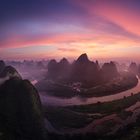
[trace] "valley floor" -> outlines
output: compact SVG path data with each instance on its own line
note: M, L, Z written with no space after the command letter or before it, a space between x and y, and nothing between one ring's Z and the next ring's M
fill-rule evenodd
M101 136L106 137L114 137L119 136L123 132L125 133L126 129L132 127L133 130L133 124L139 123L140 111L140 93L137 93L137 94L129 96L130 97L125 97L122 99L117 100L109 102L97 103L86 105L79 105L60 107L54 107L50 106L44 107L45 116L51 124L56 131L57 135L79 135L87 135L91 133L93 135L97 138Z

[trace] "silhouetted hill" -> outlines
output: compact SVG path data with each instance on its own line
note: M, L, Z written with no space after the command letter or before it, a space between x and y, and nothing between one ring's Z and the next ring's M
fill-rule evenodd
M0 134L0 139L4 139L8 140L12 139L13 140L43 140L45 135L44 122L41 103L37 90L34 87L28 80L22 80L20 75L18 73L13 67L9 66L7 67L5 67L5 68L1 74L2 76L3 77L8 75L12 75L9 80L5 81L1 86L0 84L0 130L1 136Z
M81 85L84 87L91 87L101 84L110 80L112 80L118 76L119 74L116 67L115 63L111 62L109 63L105 63L101 69L98 62L99 61L94 62L89 60L87 54L84 53L78 57L78 59L71 64L69 64L68 60L64 58L59 62L56 62L56 60L51 60L48 65L48 70L47 79L50 79L58 82L69 83L79 82L83 84Z
M0 77L7 77L5 76L12 77L17 77L21 79L21 76L20 75L14 67L10 66L5 66L5 67L1 73L0 72Z
M72 68L71 75L70 77L71 81L76 82L82 82L84 86L93 86L99 83L100 75L98 67L99 67L98 64L93 62L89 60L86 54L83 54L73 63Z
M59 61L61 62L56 62L56 60L52 59L48 64L48 71L47 78L50 79L56 80L60 80L64 81L65 78L65 81L68 77L70 69L70 65L67 59L65 58L64 58Z
M48 64L48 69L47 78L50 79L56 79L56 78L58 74L57 65L58 65L55 59L54 59L50 60L50 62Z
M133 73L136 74L138 74L138 67L136 63L134 62L132 62L129 66L128 70Z
M108 81L113 79L117 77L118 75L119 77L119 74L116 66L114 62L111 61L110 63L104 63L104 64L101 69L101 72L103 81Z
M66 58L62 58L59 63L60 65L65 66L69 65L69 63L67 59Z
M67 79L69 75L70 69L70 65L67 59L65 58L63 58L63 60L62 58L58 64L57 71L58 69L58 77L57 75L58 80L62 80L63 81Z
M77 60L76 63L88 63L89 61L88 57L86 53L85 53L81 55L80 55Z
M5 62L2 60L0 60L0 73L4 70L5 66Z

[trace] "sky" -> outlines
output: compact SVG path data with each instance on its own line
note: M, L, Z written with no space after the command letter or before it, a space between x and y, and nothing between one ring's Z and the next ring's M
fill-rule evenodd
M122 60L134 60L139 61L140 59L140 0L0 0L0 59L13 60L36 59L49 59L54 58L59 59L63 57L73 59L77 57L83 53L87 53L90 58L92 59L111 60L109 59Z

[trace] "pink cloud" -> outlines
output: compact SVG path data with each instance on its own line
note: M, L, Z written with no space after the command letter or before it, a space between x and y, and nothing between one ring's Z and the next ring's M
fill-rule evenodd
M79 3L82 7L86 8L86 9L89 13L91 15L95 14L114 23L120 26L126 30L127 31L135 34L140 36L140 27L139 25L140 21L139 14L140 10L135 8L136 7L132 6L133 3L133 6L135 2L135 6L137 5L137 1L127 0L120 0L114 1L116 0L107 0L101 1L103 0L91 1L90 0L84 1L82 0L81 3Z

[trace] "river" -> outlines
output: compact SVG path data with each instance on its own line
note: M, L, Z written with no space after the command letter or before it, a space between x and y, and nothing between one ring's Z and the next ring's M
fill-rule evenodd
M50 96L45 93L40 93L41 100L44 106L48 105L51 106L60 106L77 105L84 105L93 103L97 103L98 101L103 102L111 101L116 100L126 97L131 96L131 93L136 94L140 91L140 80L137 76L138 80L138 83L135 87L125 91L117 93L117 94L105 96L99 97L81 98L77 96L78 97L69 98L69 99L54 97L55 96ZM140 109L138 108L140 104L140 102L137 102L137 103L133 105L126 109L126 111L132 110L133 114L132 116L127 118L126 120L121 122L116 126L114 126L111 132L112 133L113 133L118 130L118 129L126 126L126 125L136 121L136 119L139 114ZM102 121L106 118L109 119L114 119L118 116L113 117L115 116L110 115L110 116L107 116L104 118L98 119L94 121L85 127L78 129L73 129L73 131L71 131L67 130L66 133L73 133L88 132L92 130L93 132L93 127L97 126L96 123L100 121ZM58 130L54 128L50 122L46 119L45 120L46 128L51 132L52 132L56 133L61 134L65 133L65 131L63 132ZM139 109L134 109L137 108Z
M140 80L137 76L138 80L138 84L135 87L125 91L117 93L117 94L105 96L99 97L95 97L85 98L77 96L73 97L68 99L69 98L61 98L47 95L47 93L40 93L40 97L43 105L56 106L62 106L77 105L84 105L94 103L100 102L104 102L116 100L126 97L131 96L131 93L136 94L140 91Z

